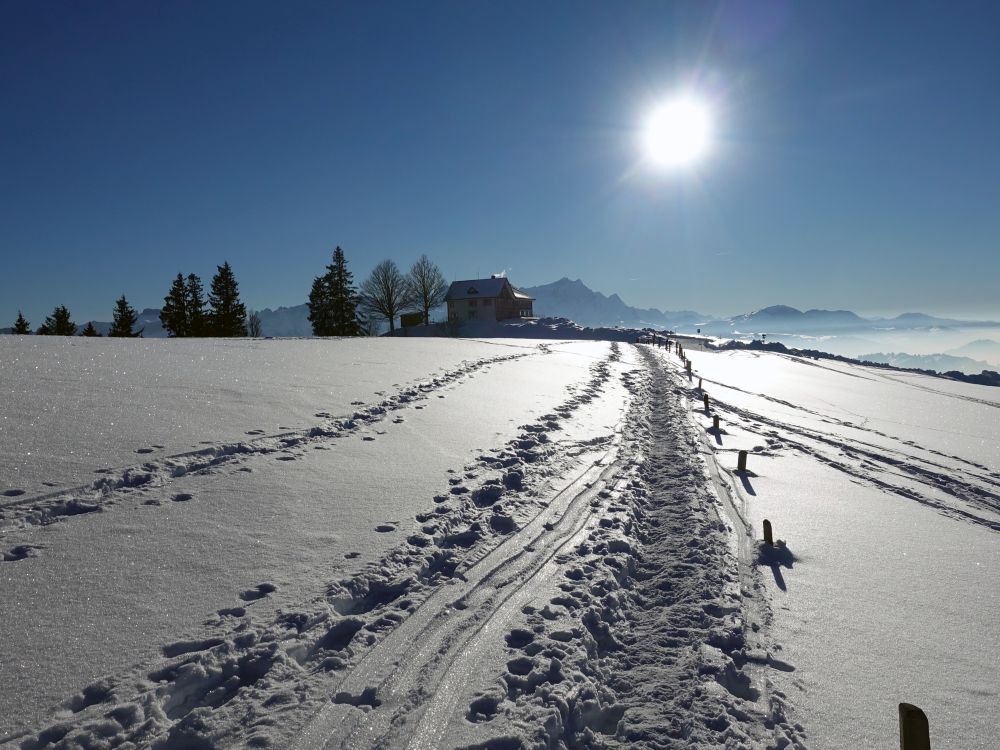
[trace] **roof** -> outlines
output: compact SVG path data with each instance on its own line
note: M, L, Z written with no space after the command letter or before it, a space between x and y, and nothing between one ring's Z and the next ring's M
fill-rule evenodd
M506 278L492 278L488 279L466 280L452 282L445 299L449 300L488 298L496 298L500 296L504 286L509 283Z
M509 284L509 280L503 276L494 278L455 281L451 284L446 296L446 300L457 300L487 298L499 298L505 286L509 286L514 297L518 299L530 300L535 299Z

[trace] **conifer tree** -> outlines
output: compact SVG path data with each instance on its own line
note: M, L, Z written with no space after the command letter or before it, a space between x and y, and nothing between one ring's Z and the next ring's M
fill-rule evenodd
M188 330L187 336L201 337L211 335L209 328L209 320L206 314L203 285L199 277L192 272L187 278L185 293L185 308L187 316Z
M76 326L71 320L69 310L64 306L60 305L55 308L52 315L48 316L43 324L36 332L40 335L49 335L72 336L76 333Z
M184 337L190 335L190 326L187 308L187 290L183 275L178 273L172 284L168 294L164 299L164 305L159 314L161 324L171 337Z
M237 282L228 261L221 266L217 266L218 270L211 283L211 290L208 298L211 309L209 316L211 333L216 336L237 337L245 337L247 333L246 321L247 315L246 308L240 300Z
M137 333L132 331L138 319L136 310L129 305L125 296L123 294L116 302L115 308L113 314L113 322L111 328L108 333L108 337L141 337L143 329L140 329Z
M332 335L332 298L328 274L314 278L307 304L309 309L308 318L311 324L314 336L327 336Z
M96 329L91 321L85 326L80 335L84 337L100 337L101 335Z
M338 245L333 254L333 259L325 274L315 279L309 297L309 319L312 324L314 335L321 336L357 336L361 334L361 327L358 316L359 295L353 285L353 274L347 270L345 254Z
M23 315L21 311L19 310L17 319L14 325L13 330L13 334L28 335L31 333L30 325Z

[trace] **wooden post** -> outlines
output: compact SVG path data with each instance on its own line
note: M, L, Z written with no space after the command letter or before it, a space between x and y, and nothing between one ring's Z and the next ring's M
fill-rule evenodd
M713 430L720 431L720 418L718 415L714 415L713 420Z
M700 390L702 390L702 379L703 378L699 377L698 388Z
M690 360L685 360L686 365L686 369L689 376L692 372L692 367L691 362Z
M772 546L774 545L773 541L772 528L771 524L768 519L764 519L763 524L763 529L764 541L767 545Z
M738 464L737 471L744 472L747 470L747 458L748 452L745 450L740 450L738 454Z
M900 703L898 708L899 712L900 742L900 750L930 750L929 729L927 717L921 709L914 705L906 703Z
M707 393L703 394L703 398L704 408L706 412L706 414L709 410L709 397Z

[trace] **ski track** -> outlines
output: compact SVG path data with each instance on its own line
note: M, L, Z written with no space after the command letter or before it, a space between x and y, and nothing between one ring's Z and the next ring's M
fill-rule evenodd
M344 681L345 690L313 720L294 745L299 750L376 747L423 749L458 746L469 750L514 750L527 747L666 747L678 743L697 745L803 747L804 730L787 719L785 699L760 671L794 668L768 652L763 630L769 611L756 565L758 549L744 520L736 531L720 521L720 498L734 502L711 457L684 416L687 411L678 379L647 353L645 377L627 373L623 379L636 398L627 420L620 426L614 446L555 498L547 511L484 560L488 567L473 566L456 586L441 592L423 618L410 618ZM506 669L468 703L468 685L491 666L484 655L502 639L508 649ZM738 537L739 557L727 558L727 536ZM372 700L362 712L350 697L367 696ZM465 743L471 725L476 740ZM650 660L650 643L659 644ZM544 531L531 539L539 523Z
M785 447L811 457L860 481L873 485L884 491L914 500L947 515L1000 531L1000 522L980 514L1000 514L1000 477L981 464L921 446L912 441L905 441L880 431L829 417L807 409L802 410L825 421L881 437L938 458L960 463L967 467L966 472L956 473L954 467L928 459L921 459L907 452L840 435L832 436L816 430L768 417L713 397L711 401L712 411L750 432L761 436L765 442L751 450L758 455L777 455ZM969 506L971 512L928 493L942 493ZM778 401L797 410L801 407ZM718 383L721 387L732 388L728 384Z

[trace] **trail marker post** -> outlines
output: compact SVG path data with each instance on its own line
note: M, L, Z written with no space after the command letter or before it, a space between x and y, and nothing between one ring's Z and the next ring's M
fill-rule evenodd
M703 398L704 408L706 412L706 414L709 410L709 397L707 393L703 394Z
M698 389L701 390L702 390L702 379L703 378L699 377L698 385Z
M718 415L714 415L713 420L713 430L720 431L720 418Z
M738 454L738 462L737 471L742 472L746 472L747 468L747 460L748 452L745 450L740 450Z
M764 518L763 525L763 533L765 545L774 546L773 539L772 527L770 521ZM909 750L906 748L902 750Z
M899 714L900 740L900 750L930 750L929 727L926 715L919 707L906 703L900 703L898 708Z

